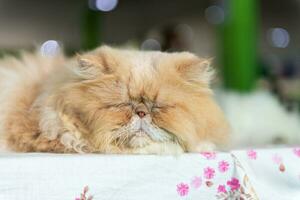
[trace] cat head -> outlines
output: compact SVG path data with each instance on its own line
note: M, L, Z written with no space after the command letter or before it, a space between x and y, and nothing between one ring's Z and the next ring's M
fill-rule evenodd
M180 53L166 53L151 51L120 50L105 46L85 54L77 56L77 64L71 69L74 75L73 79L59 89L56 96L55 108L60 114L66 128L71 127L78 137L87 141L94 151L107 152L117 150L140 148L155 143L173 142L178 144L184 149L190 151L196 151L197 145L204 141L210 141L214 143L223 143L225 139L228 128L222 113L214 101L209 86L213 73L209 65L209 61L186 52Z

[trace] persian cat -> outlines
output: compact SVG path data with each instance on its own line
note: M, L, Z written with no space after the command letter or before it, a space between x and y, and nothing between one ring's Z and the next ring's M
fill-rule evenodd
M156 154L205 151L224 145L228 137L228 126L222 112L213 99L209 84L212 74L208 60L201 59L190 53L166 53L151 51L122 50L103 46L95 50L70 58L59 55L52 57L46 57L39 54L23 53L19 58L7 57L0 61L0 129L1 146L12 151L23 152L72 152Z

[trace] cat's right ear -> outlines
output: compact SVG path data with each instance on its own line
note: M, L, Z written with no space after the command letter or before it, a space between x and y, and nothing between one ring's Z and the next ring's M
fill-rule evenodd
M209 85L214 76L214 70L210 67L211 59L202 59L190 53L181 53L177 55L177 59L175 63L177 72L181 75L182 78L188 82L193 83L201 83L207 85Z
M77 73L80 77L88 79L92 79L100 76L106 74L112 74L115 70L115 66L117 66L116 60L113 55L113 50L109 47L105 46L97 49L89 53L81 55L77 54L77 59L78 65L76 69L76 75Z

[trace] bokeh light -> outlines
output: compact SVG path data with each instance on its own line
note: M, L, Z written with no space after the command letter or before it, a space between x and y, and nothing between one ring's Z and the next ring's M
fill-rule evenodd
M205 17L209 23L210 22L212 24L216 24L214 25L220 24L224 22L225 15L224 13L224 9L222 7L215 5L211 5L213 6L209 6L205 11Z
M190 39L191 40L194 36L194 32L192 28L187 24L180 24L176 26L175 30L178 34L184 38Z
M60 47L59 42L58 42L54 40L47 40L49 41L45 41L42 45L41 44L40 51L43 56L53 56L57 55L60 51Z
M289 45L290 39L290 38L289 34L287 30L283 28L270 28L268 32L268 40L273 47L281 48L285 48Z
M106 12L113 11L111 10L115 9L118 3L118 0L89 0L89 5L90 9L94 10L98 10Z
M144 41L143 42L141 45L141 49L144 50L161 50L161 44L155 39L150 38L148 39L147 39Z

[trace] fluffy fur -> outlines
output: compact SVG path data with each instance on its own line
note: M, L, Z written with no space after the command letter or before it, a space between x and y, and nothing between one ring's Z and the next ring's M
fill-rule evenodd
M185 151L194 152L210 150L216 145L220 146L226 143L228 128L226 121L221 111L214 101L209 85L212 74L207 60L201 59L190 53L177 53L145 52L130 50L120 50L104 46L90 52L68 59L61 55L54 57L47 57L37 54L23 53L20 58L7 57L0 62L0 104L1 138L2 144L11 150L25 152L35 151L50 152L91 152L114 153L177 153Z

